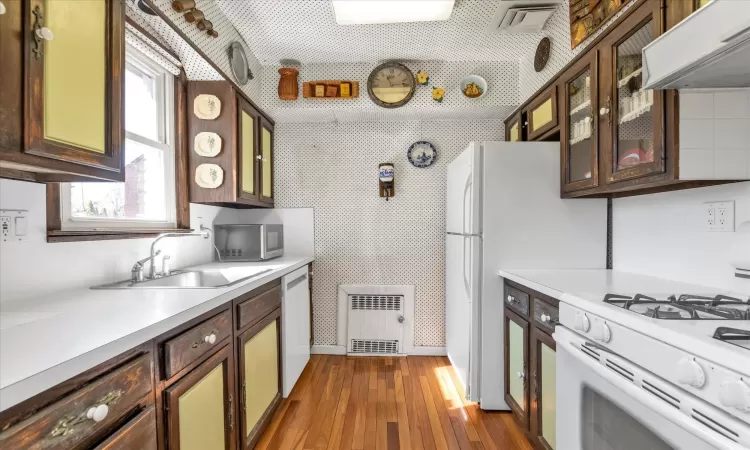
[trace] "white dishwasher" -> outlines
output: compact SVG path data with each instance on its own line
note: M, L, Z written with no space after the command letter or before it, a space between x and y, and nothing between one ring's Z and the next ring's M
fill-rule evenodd
M308 273L308 265L299 269L284 276L282 280L282 305L281 309L282 321L282 359L283 381L283 397L287 398L310 358L310 297Z

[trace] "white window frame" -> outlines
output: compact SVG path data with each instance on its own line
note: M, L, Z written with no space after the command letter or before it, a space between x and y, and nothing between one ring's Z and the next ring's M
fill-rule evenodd
M176 228L175 125L174 75L152 59L129 44L126 44L126 65L153 76L156 81L156 96L163 100L157 104L157 132L160 142L126 130L125 139L164 151L165 187L167 219L163 221L152 221L133 219L121 219L86 217L73 217L71 209L71 183L62 183L60 192L61 200L61 229L66 230L105 230L120 229L124 230L133 229L163 229Z

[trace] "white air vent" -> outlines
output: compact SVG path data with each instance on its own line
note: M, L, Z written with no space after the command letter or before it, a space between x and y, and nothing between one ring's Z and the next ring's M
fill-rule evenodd
M500 5L491 24L495 31L510 33L531 33L541 31L551 15L560 4L559 0L504 0L499 2Z
M346 345L348 353L361 355L408 354L413 345L413 306L414 290L413 286L367 285L340 285L339 290L339 343Z
M387 310L391 311L396 310L401 310L401 307L403 296L382 296L352 295L349 296L351 303L351 309L358 310Z
M399 354L399 342L395 340L390 341L384 340L367 340L351 339L351 348L350 353L386 354Z

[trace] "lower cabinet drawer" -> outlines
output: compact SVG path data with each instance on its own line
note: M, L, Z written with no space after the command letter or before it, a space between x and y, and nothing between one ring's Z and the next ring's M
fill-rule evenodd
M107 439L99 445L94 448L94 450L157 450L157 442L156 419L155 408L150 406L114 433Z
M281 303L281 287L277 286L254 297L242 302L237 305L237 328L241 329L246 326L257 322L265 317L274 310L280 307Z
M56 450L76 448L87 442L91 442L135 409L141 399L152 393L152 361L151 354L146 354L43 409L0 434L0 449L33 449Z
M166 377L170 378L205 354L214 349L225 339L231 335L231 316L230 311L226 311L193 327L179 335L165 342L164 347L164 368Z

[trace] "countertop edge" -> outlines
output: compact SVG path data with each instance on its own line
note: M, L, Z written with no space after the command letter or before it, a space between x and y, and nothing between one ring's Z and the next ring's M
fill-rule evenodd
M141 344L183 324L248 292L271 281L278 279L314 261L314 256L301 256L299 260L264 276L259 277L237 285L234 289L207 299L203 302L165 319L74 357L54 366L20 380L0 389L0 412L37 395L65 381L121 354Z
M499 276L523 285L531 289L554 298L558 300L562 300L562 296L566 293L551 287L538 283L504 270L500 269L498 272Z

